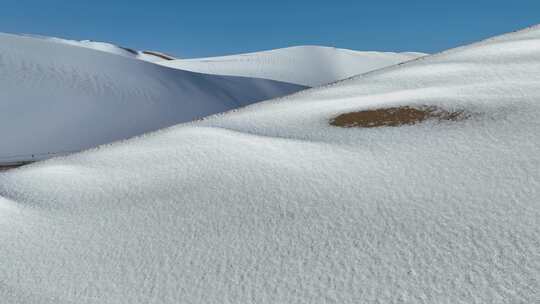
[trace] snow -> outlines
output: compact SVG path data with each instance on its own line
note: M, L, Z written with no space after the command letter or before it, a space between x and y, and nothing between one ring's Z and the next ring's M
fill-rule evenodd
M118 55L142 60L150 62L156 62L164 61L164 58L150 54L140 51L122 47L109 43L105 42L101 42L88 40L75 40L44 36L36 35L25 35L25 36L57 43L65 44L73 46L82 47L100 51Z
M134 139L4 172L0 176L0 296L12 303L444 303L535 303L540 295L540 121L540 27L535 27L362 75L355 78L254 105L199 121L179 125ZM473 114L466 121L426 122L411 126L347 129L330 126L327 122L338 114L372 108L417 104L464 110Z
M218 57L187 59L179 59L171 61L163 61L158 63L167 66L202 73L262 78L298 84L312 87L330 83L353 76L427 55L423 53L407 52L403 53L381 52L365 52L321 46L299 46L273 50L251 53Z
M207 75L173 69L115 54L70 45L42 38L0 34L0 163L40 159L67 152L77 151L144 133L232 109L255 102L292 93L305 88L297 85L261 79Z

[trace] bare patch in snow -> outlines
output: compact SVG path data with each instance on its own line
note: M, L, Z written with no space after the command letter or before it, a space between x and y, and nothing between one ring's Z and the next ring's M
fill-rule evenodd
M368 128L388 126L394 127L404 125L411 125L422 122L429 119L435 119L439 121L458 121L468 118L470 115L463 110L450 111L434 106L419 106L417 107L405 106L395 107L361 111L341 114L330 121L330 125L342 127L359 127Z

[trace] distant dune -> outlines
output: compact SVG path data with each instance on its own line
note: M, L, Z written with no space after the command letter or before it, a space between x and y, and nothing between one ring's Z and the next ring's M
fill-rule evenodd
M57 43L67 44L68 45L87 48L95 50L109 53L142 60L152 62L160 62L158 61L177 59L173 57L159 52L147 51L139 51L129 48L116 45L111 43L94 41L88 40L75 40L52 37L43 36L37 35L23 35L25 36Z
M57 40L5 34L0 35L0 163L34 160L72 152L123 139L180 123L189 121L256 102L289 94L306 88L298 85L262 79L208 75L172 69L140 60L130 59L134 52L121 48L114 47L112 52L108 44L92 44L90 48Z
M292 83L313 87L333 82L374 70L396 64L426 55L421 53L364 52L320 46L300 46L259 52L219 57L187 59L181 59L170 61L160 62L161 65L197 72L212 74L263 78Z

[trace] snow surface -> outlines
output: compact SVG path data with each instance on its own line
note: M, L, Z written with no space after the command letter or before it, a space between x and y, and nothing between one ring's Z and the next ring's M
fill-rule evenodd
M536 303L540 297L540 56L540 26L374 72L328 86L304 91L281 99L264 102L198 122L180 125L135 139L66 157L57 158L0 174L0 298L12 303ZM416 104L431 105L449 109L462 109L474 114L467 120L456 122L427 122L411 126L346 129L328 126L328 120L341 113L379 107Z
M349 77L417 58L427 54L410 52L403 53L381 52L365 52L321 46L299 46L267 51L218 57L187 59L179 59L171 61L163 61L158 63L167 66L197 72L212 74L265 78L313 87L341 80Z
M87 40L75 40L44 36L36 35L24 35L26 36L58 43L60 43L80 47L88 48L109 53L142 60L156 63L162 61L166 61L164 58L150 54L145 53L141 51L126 48L115 45L110 43Z
M155 130L270 98L285 95L306 88L298 85L261 79L207 75L167 68L155 64L85 48L73 46L41 38L0 34L0 163L49 157L58 153L76 151Z

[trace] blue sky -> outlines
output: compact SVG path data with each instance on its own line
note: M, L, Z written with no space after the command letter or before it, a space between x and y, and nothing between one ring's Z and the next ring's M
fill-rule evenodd
M532 25L540 22L540 0L484 0L366 1L308 0L286 1L225 1L175 1L169 0L157 1L49 0L0 0L0 32L40 34L75 39L87 39L111 42L127 47L165 51L183 57L209 56L262 50L297 45L324 45L361 50L412 51L435 52Z

